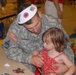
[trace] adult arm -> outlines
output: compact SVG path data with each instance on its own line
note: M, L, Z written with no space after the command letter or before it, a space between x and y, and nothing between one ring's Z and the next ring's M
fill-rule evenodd
M59 4L58 0L53 0L53 2L55 6L57 11L58 17L59 18L61 19L63 16L63 14L59 5Z
M8 58L11 59L21 62L24 64L33 64L34 66L33 61L31 61L33 56L33 54L32 56L33 51L37 49L36 46L37 45L41 45L38 43L36 45L36 43L33 38L35 37L30 36L30 32L29 34L26 29L22 26L17 25L16 21L15 20L11 25L11 27L10 27L6 37L4 40L3 45L5 52ZM33 57L36 59L33 59L37 62L38 61L36 61L37 57ZM10 35L11 34L13 35Z
M29 44L28 41L28 39L25 40L21 39L21 36L24 36L23 32L22 34L20 27L21 29L21 27L17 25L17 21L13 21L13 22L10 27L8 31L7 35L3 42L3 44L2 44L6 54L9 59L11 59L24 63L29 63L29 61L28 61L31 56L32 50L29 49L32 47L28 47L27 44ZM23 29L23 28L22 27L22 29Z

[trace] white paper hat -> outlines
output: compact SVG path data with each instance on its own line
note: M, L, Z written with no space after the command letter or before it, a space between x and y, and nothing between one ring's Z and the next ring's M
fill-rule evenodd
M33 4L31 4L31 5L18 14L18 23L21 24L22 24L28 21L35 15L37 11L37 7Z

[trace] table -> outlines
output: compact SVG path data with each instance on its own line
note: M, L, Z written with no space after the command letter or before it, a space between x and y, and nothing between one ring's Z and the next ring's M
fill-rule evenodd
M28 68L21 63L17 62L18 61L11 60L7 58L4 52L4 50L0 44L0 75L4 73L7 73L11 75L34 75ZM12 71L18 68L25 69L24 72L25 73L15 73ZM5 67L3 66L7 63L11 66L7 67L9 66Z

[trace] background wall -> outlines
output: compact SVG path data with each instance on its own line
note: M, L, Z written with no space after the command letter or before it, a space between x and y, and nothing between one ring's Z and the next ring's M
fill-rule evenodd
M76 4L69 4L69 2L68 3L64 4L64 8L63 8L63 19L62 19L62 24L67 33L68 33L68 35L70 35L74 33L74 29L76 27ZM39 8L40 11L43 13L43 14L45 9L44 9L44 4L40 4L39 5L37 4L37 6L42 8ZM10 2L16 2L17 0L7 0L7 3L10 3ZM7 24L5 24L7 27L6 28L7 28L7 30L8 30L10 24L8 24L8 27ZM26 2L30 2L30 0L26 0ZM8 21L5 22L8 23ZM14 4L15 5L15 4ZM10 23L10 22L9 22Z
M72 34L74 33L74 29L76 26L76 5L64 5L63 15L62 24L64 28L70 36Z
M14 2L18 1L16 0L6 0L7 3Z

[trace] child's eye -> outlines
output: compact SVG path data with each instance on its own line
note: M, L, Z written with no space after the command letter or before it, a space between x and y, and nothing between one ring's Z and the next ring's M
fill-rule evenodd
M46 44L49 44L48 40L47 42L46 40Z
M43 43L49 44L49 41L46 40L42 42L45 42Z

